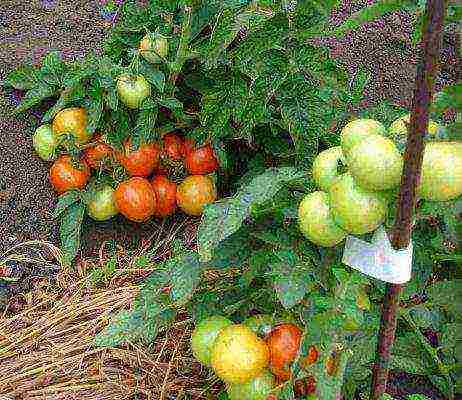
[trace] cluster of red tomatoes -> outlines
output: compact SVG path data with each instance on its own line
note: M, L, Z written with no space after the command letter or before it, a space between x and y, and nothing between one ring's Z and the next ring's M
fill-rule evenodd
M185 139L174 133L166 133L160 141L152 143L142 143L136 149L128 139L122 149L116 149L107 144L101 135L90 135L86 128L86 111L82 108L73 107L62 110L55 117L52 124L39 127L34 135L34 148L43 159L54 160L50 169L49 178L52 185L59 194L72 190L81 190L85 188L91 176L92 170L109 172L117 165L124 167L127 178L119 183L115 189L108 185L103 186L93 192L88 203L88 215L97 220L106 220L118 213L135 222L143 222L152 217L165 217L173 214L178 207L187 214L197 216L201 215L205 205L214 202L217 196L214 179L208 175L217 170L219 164L211 145L198 146L191 140ZM55 151L63 135L71 135L81 150L77 158L66 155L55 156ZM172 165L182 170L185 177L180 182L170 179L170 170Z

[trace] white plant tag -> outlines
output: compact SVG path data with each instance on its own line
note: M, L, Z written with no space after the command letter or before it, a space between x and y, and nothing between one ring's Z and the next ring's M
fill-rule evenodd
M409 281L411 277L413 247L411 242L407 249L397 251L393 249L383 226L381 226L374 233L371 243L366 242L353 236L348 236L346 240L344 250L342 262L347 265L367 275L386 282L397 284L402 284Z

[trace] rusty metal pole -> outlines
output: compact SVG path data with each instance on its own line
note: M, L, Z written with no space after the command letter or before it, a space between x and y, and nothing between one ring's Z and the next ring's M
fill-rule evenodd
M447 6L447 2L443 0L427 0L426 9L426 15L421 44L421 52L416 77L409 130L404 159L403 175L400 188L396 218L392 234L391 241L393 248L397 250L407 248L410 242L412 226L412 219L416 202L416 190L420 177L424 147L424 135L428 126L429 114L429 108L433 94L435 76L438 68L442 29ZM374 364L370 400L380 400L386 389L388 378L388 365L391 351L394 341L402 285L387 284L383 307L381 324L376 352L376 359Z

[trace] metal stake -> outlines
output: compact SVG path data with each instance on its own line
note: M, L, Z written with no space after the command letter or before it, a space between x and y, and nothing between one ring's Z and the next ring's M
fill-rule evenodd
M416 202L416 191L420 178L424 147L424 135L427 129L429 118L429 108L433 94L435 77L439 63L439 57L442 29L448 1L442 0L427 0L426 9L426 18L423 30L420 61L417 70L408 138L404 158L404 166L400 189L396 218L392 234L391 243L395 250L407 248L409 244L412 228L412 219ZM381 324L376 352L376 358L373 370L371 393L370 400L381 400L383 394L385 393L388 379L388 365L391 351L394 341L402 285L387 284L382 313Z

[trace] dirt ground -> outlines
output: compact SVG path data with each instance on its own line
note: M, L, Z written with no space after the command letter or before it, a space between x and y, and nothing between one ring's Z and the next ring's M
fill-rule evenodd
M102 1L68 0L2 0L0 10L0 79L4 79L7 73L23 62L37 62L50 50L58 49L65 59L78 58L93 50L98 51L109 24L100 12ZM35 239L57 242L57 227L51 216L56 200L47 179L48 165L37 157L32 151L31 135L38 123L37 119L29 114L18 117L12 116L10 112L13 106L12 100L0 94L0 208L0 253L13 245L28 240ZM338 58L353 75L359 66L372 72L372 79L366 90L366 103L375 103L383 99L389 99L405 106L410 106L417 55L408 40L411 24L409 16L403 13L396 13L364 27L340 40L327 40L333 56ZM152 226L141 227L127 223L120 218L111 223L97 224L88 223L84 230L84 253L91 253L105 240L113 239L126 244L137 240L150 232ZM438 86L456 78L455 71L462 71L460 61L456 57L454 49L454 35L446 35L442 53L443 67L438 79ZM332 24L339 24L345 17L371 1L367 0L346 1L332 17Z

